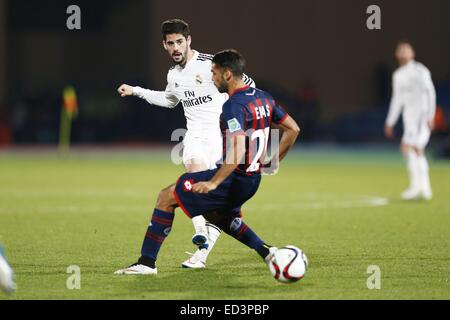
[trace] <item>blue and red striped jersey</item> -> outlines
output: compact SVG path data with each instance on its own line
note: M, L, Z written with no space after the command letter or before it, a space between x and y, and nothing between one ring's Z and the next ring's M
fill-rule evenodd
M227 146L229 142L229 138L235 135L246 135L246 150L244 160L236 169L237 173L248 175L259 174L261 169L262 164L267 153L267 149L270 138L270 130L272 123L281 124L289 115L279 106L275 102L271 95L261 90L247 86L235 91L233 95L223 104L220 120L223 139L223 148L224 162L226 156Z

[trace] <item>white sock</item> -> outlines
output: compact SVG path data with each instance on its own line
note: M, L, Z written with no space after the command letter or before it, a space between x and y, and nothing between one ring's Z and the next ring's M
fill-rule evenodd
M427 192L431 192L431 186L429 174L429 167L428 162L424 154L420 156L418 156L419 179L419 185L422 191Z
M191 219L194 226L195 232L196 233L208 233L208 231L206 227L206 221L203 215L199 215L197 216L196 216Z
M205 253L205 260L209 254L214 246L217 240L221 234L221 230L216 226L210 223L206 223L206 227L208 231L208 239L209 237L208 243L208 247Z
M419 179L419 163L417 153L411 150L406 155L407 166L410 183L410 187L408 188L416 190L420 188Z

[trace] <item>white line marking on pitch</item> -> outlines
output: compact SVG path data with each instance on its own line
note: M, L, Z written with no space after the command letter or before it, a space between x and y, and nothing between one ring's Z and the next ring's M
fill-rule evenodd
M279 209L279 207L293 209L330 209L334 208L339 209L365 207L374 207L385 206L389 204L389 200L384 197L367 196L363 195L360 196L350 195L322 194L318 193L307 193L303 194L299 193L295 201L283 201L283 203L272 203L259 206L249 204L250 209L255 209L267 211Z

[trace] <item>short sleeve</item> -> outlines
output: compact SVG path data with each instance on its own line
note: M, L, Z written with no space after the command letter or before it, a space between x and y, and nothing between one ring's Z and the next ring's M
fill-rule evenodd
M288 115L284 110L283 108L276 104L274 104L273 110L272 121L277 124L281 124L288 116Z
M245 134L246 126L246 119L245 115L244 106L231 102L229 99L223 106L222 118L223 124L225 128L229 133L234 135L239 134Z

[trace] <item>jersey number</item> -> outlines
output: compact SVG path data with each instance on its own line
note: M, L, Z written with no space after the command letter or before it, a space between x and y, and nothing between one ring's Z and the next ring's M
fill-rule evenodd
M250 144L253 146L257 145L257 151L249 167L248 167L246 171L249 172L254 172L259 170L260 166L260 159L266 154L267 150L268 143L270 130L270 127L265 127L267 128L257 130L253 132L250 138Z

